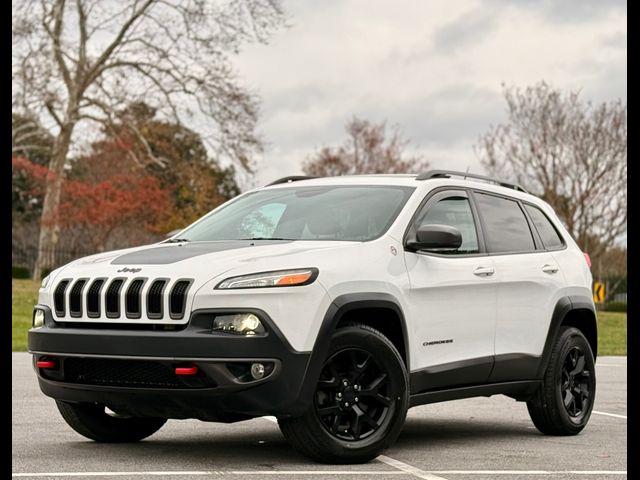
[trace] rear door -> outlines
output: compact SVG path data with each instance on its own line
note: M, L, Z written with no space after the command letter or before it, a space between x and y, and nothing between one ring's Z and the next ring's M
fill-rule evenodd
M551 252L546 250L524 204L517 199L482 191L474 190L473 197L481 219L486 246L494 262L498 283L497 310L495 336L495 365L489 381L524 380L534 378L544 346L552 314L560 292L564 284L564 278L560 267Z
M445 189L429 195L425 203L418 211L406 235L414 235L419 226L425 224L436 224L453 226L461 232L463 241L461 247L454 251L405 251L405 258L411 285L409 294L410 314L410 337L412 357L411 387L412 393L445 387L482 383L488 378L493 364L493 356L497 293L497 285L493 260L485 250L473 207L465 189Z

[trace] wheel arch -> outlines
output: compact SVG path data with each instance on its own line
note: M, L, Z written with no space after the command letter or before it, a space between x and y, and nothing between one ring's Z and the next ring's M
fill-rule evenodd
M547 367L550 358L554 343L562 326L571 326L579 329L585 336L590 345L595 361L598 349L596 313L590 298L583 296L568 296L560 298L555 306L544 347L537 377L542 378Z
M299 401L308 402L312 395L321 372L329 347L332 336L336 329L349 322L354 321L368 325L379 330L389 338L399 351L409 372L409 351L407 327L403 311L398 300L391 294L376 292L369 293L355 293L338 296L330 305L324 317L313 347L299 395ZM381 312L385 315L372 318L366 318L373 312Z

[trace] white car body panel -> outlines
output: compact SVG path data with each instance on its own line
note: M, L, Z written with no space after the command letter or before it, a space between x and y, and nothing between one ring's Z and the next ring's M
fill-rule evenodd
M62 279L88 278L143 277L150 279L170 278L169 288L178 279L189 278L194 281L187 295L186 313L183 319L149 319L145 314L146 293L152 282L147 281L142 292L142 319L127 319L90 318L85 315L79 318L53 317L57 322L178 324L188 322L190 311L205 308L258 308L268 313L294 350L305 352L312 350L324 317L332 302L342 295L359 293L392 295L404 313L409 338L408 353L412 371L439 364L509 353L541 354L555 304L561 296L577 294L591 298L591 275L579 249L546 203L531 195L491 184L447 178L416 181L414 176L359 176L315 179L266 187L272 189L335 185L399 185L417 188L386 233L378 239L366 242L316 241L296 241L213 252L166 264L126 265L142 269L136 273L119 272L125 265L110 263L123 254L154 248L180 249L182 244L157 244L91 256L74 262L53 272L46 287L39 291L39 304L53 306L53 290ZM441 186L475 188L506 195L540 206L554 222L567 242L567 249L518 255L486 255L448 258L418 254L404 250L402 241L408 224L419 205L429 192ZM225 278L245 274L308 267L316 267L320 274L314 283L305 286L234 290L218 290L214 287ZM492 267L497 274L487 277L478 277L472 273L476 267ZM552 275L542 272L541 267L549 263L558 264L559 271ZM424 348L423 342L448 339L454 342ZM164 296L164 307L167 312L168 296ZM203 222L210 214L195 222Z

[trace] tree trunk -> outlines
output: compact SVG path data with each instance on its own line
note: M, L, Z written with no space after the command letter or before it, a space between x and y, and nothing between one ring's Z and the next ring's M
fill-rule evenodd
M75 123L68 123L63 125L56 140L49 166L50 174L45 183L45 193L40 224L39 244L37 260L34 268L33 275L34 280L40 280L45 269L54 267L54 256L58 241L59 229L57 216L61 198L62 187L64 180L64 168Z

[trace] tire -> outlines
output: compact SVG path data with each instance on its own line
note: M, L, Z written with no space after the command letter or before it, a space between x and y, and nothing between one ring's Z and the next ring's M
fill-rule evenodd
M539 431L548 435L576 435L585 427L589 420L594 403L596 390L595 365L592 351L588 342L580 330L573 327L562 327L555 342L543 380L542 384L531 399L527 400L527 406L531 419Z
M296 450L316 461L324 463L343 464L364 463L376 457L396 440L403 427L408 407L409 391L408 375L403 360L394 345L380 332L368 326L360 324L352 324L337 330L333 335L325 362L309 409L300 417L279 419L279 426L284 436Z
M78 404L56 401L57 407L67 424L77 432L85 437L98 442L111 443L119 443L136 442L150 436L161 428L167 421L163 418L153 418L123 417L109 414L105 411L105 407L97 404L84 403Z

